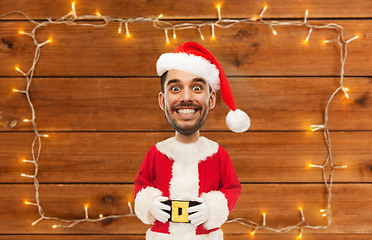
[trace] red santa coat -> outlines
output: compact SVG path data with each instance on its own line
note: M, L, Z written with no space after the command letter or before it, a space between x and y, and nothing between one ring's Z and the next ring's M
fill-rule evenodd
M136 197L135 198L135 212L142 222L154 225L147 231L146 240L160 239L164 240L171 239L184 240L201 239L223 239L222 231L218 228L227 220L228 215L234 208L237 202L241 192L241 186L230 158L226 150L214 142L201 136L197 142L189 144L180 143L174 137L161 142L150 148L145 158L135 179L134 185ZM154 198L160 196L165 196L172 200L179 200L194 201L199 197L203 198L210 211L209 219L203 224L196 227L189 223L176 223L170 222L162 223L156 220L149 212L151 204Z

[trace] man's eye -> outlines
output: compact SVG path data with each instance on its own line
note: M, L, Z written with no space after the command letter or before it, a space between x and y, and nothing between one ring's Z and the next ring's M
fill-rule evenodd
M193 87L194 92L195 91L199 91L202 90L200 86L197 86Z
M178 87L172 87L171 90L174 91L179 91L181 89Z

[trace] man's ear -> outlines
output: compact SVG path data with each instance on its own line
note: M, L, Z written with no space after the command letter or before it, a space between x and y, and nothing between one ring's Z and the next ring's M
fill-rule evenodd
M216 104L216 92L214 91L212 91L210 95L210 108L209 108L210 110L214 108Z
M159 92L158 97L158 101L160 108L164 111L165 108L164 103L164 96L163 92Z

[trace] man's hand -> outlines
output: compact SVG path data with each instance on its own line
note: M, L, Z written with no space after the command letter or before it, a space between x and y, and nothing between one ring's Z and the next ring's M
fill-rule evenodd
M210 215L209 209L207 205L202 198L199 198L195 200L202 204L188 208L188 213L194 213L188 216L190 217L188 217L191 223L196 227L201 224L207 221Z
M170 216L169 214L163 211L164 210L170 211L171 207L161 202L169 200L168 199L167 197L159 196L160 197L156 197L151 204L150 211L151 214L159 221L163 223L167 222Z

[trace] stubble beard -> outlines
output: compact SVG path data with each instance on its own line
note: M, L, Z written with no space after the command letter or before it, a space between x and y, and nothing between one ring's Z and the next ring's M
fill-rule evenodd
M207 106L202 114L199 118L194 125L188 126L183 127L178 125L176 121L172 118L171 112L175 112L176 107L172 107L171 111L170 109L169 111L169 107L165 106L165 115L169 123L172 127L174 129L179 133L186 136L190 136L191 135L197 131L202 127L204 123L207 118L209 110L209 102L208 100ZM202 111L203 107L198 107L194 105L186 104L182 104L177 106L177 107L182 106L192 106L197 107L198 111Z

